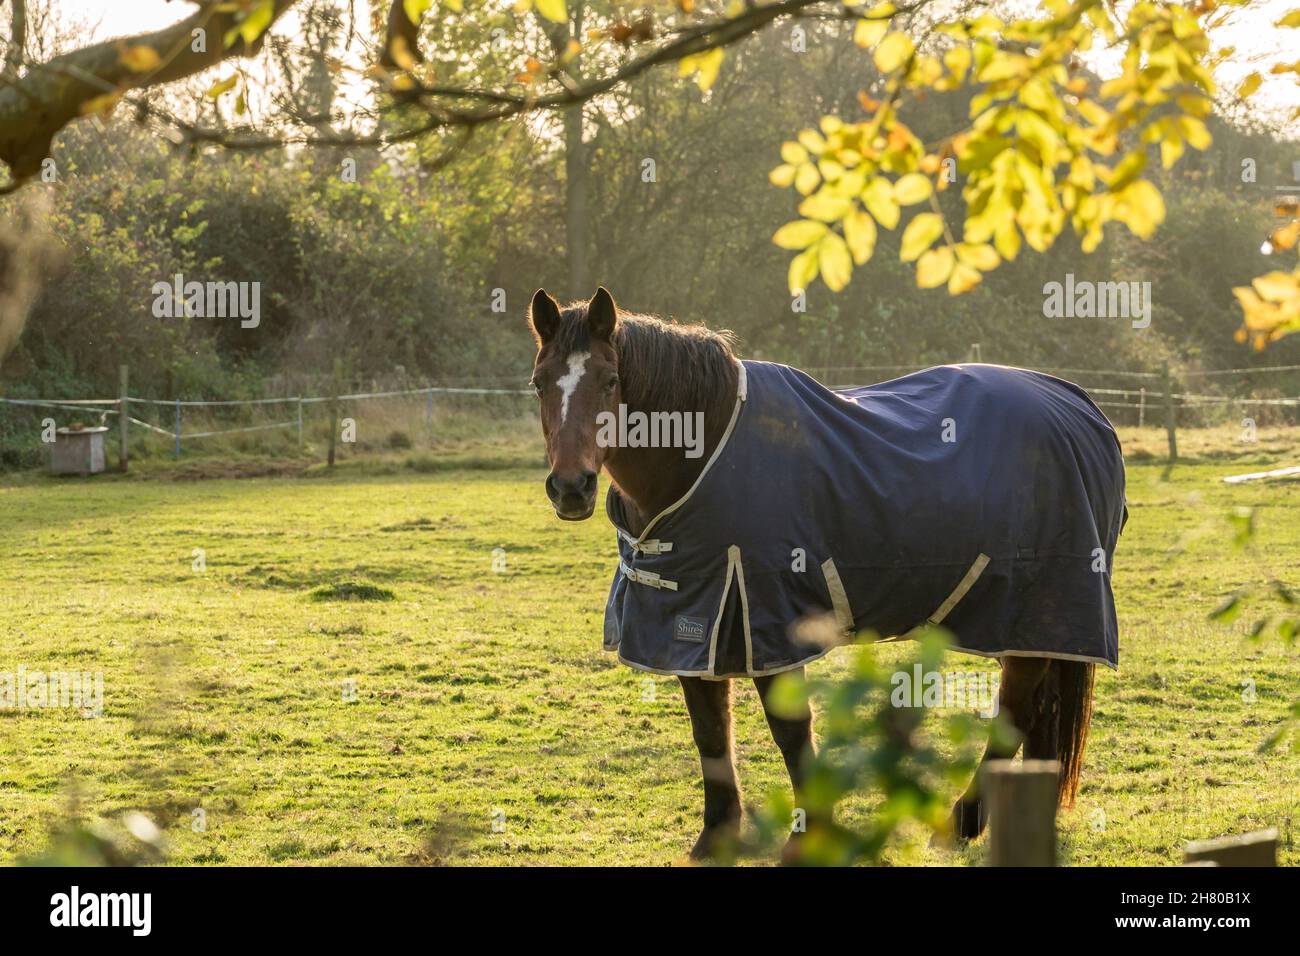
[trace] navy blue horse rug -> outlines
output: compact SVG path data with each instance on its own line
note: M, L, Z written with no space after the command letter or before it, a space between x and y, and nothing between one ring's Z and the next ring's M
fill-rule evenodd
M834 643L809 640L800 620L830 613L840 634L868 632L881 639L909 636L928 624L943 624L958 649L985 656L1038 656L1118 665L1118 633L1111 583L1111 560L1126 515L1123 460L1114 428L1079 387L1037 372L989 365L942 366L869 387L834 392L786 365L745 361L729 429L689 493L652 520L639 537L628 533L620 494L611 488L606 509L618 532L620 559L605 613L604 646L635 668L657 673L712 677L771 674L796 667L825 654Z

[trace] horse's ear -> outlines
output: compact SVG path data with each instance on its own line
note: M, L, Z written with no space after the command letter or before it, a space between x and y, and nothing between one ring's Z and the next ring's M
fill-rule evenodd
M617 323L617 307L610 292L602 286L597 291L589 302L587 312L587 321L590 333L593 338L602 339L608 341L612 339Z
M543 289L539 288L535 293L530 304L528 318L529 324L534 333L539 345L544 344L554 335L560 324L560 313L558 303Z

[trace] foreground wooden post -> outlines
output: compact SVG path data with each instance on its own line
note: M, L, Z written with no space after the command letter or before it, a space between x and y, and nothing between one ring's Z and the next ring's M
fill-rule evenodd
M981 791L989 810L989 865L1003 867L1054 866L1056 862L1056 839L1055 820L1058 790L1059 762L1043 760L1026 760L1019 764L1008 761L990 761L982 772Z
M1277 828L1271 828L1240 835L1189 842L1184 849L1184 864L1215 865L1229 867L1271 867L1277 865L1277 849L1279 836Z
M129 454L129 373L127 364L120 364L119 369L119 400L118 404L119 418L119 470L124 473L128 470Z

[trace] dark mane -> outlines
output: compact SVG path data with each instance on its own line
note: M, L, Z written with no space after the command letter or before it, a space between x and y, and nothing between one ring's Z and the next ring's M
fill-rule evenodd
M620 311L614 344L619 356L619 372L624 400L631 408L662 411L685 410L706 410L716 403L734 398L737 360L733 350L735 337L729 330L713 331L702 325L681 325L650 316ZM587 303L577 303L561 310L562 324L555 337L560 354L586 349L588 342L586 323Z

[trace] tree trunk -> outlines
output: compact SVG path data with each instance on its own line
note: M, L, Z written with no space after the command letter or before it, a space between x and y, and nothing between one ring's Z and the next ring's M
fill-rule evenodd
M567 287L568 295L573 298L588 298L592 292L588 272L588 254L590 246L589 185L588 151L583 139L583 108L581 103L569 108L564 115L565 164L566 187L565 192L566 215ZM580 40L582 34L583 8L581 2L575 2L571 4L572 16L568 36ZM580 82L579 58L575 57L567 69L575 82Z

